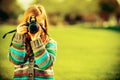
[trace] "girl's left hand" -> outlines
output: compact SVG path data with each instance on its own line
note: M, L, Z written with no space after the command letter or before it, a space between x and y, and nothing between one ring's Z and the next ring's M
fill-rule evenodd
M34 34L33 34L29 32L28 33L31 38L32 41L37 39L40 38L40 37L42 30L39 24L37 24L38 26L38 32L37 32Z

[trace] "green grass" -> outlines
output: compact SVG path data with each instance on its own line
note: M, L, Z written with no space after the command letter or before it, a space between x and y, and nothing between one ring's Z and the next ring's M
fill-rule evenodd
M120 45L119 41L120 37L119 36L119 32L112 31L110 30L98 29L94 29L82 28L82 26L78 25L73 25L75 26L71 26L61 27L63 26L55 27L50 27L49 31L49 35L54 39L57 41L58 47L57 57L56 61L54 65L54 69L55 75L56 80L116 80L120 77L115 75L118 74L119 74L119 67L120 67L118 63L120 63ZM7 58L8 53L9 45L13 34L7 35L8 36L4 39L1 38L4 33L10 30L15 29L15 26L9 25L1 25L0 28L0 68L1 74L0 72L0 77L6 79L4 80L10 79L12 80L13 73L14 67L8 60L8 56Z

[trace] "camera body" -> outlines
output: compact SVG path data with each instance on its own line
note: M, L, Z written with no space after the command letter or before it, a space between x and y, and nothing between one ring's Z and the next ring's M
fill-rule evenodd
M28 26L28 32L33 33L31 34L36 34L34 33L38 32L38 25L36 23L36 17L35 16L31 16L29 22L27 22L26 21L25 26Z

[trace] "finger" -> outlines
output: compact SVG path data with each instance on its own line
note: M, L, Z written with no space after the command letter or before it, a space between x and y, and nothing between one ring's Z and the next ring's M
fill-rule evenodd
M22 28L27 29L29 27L25 26L22 26Z
M27 27L25 26L19 26L18 25L17 30L23 29L27 29Z
M22 27L25 23L21 23L17 26L19 27Z
M17 31L27 31L26 27L25 29L23 29L25 28L21 28Z
M20 28L16 30L18 31L16 32L21 33L27 33L29 31L25 28L26 29L22 28Z
M23 34L28 32L25 30L21 30L23 31L19 31L18 33L22 33Z
M18 27L17 30L27 30L27 27L25 26L21 27Z

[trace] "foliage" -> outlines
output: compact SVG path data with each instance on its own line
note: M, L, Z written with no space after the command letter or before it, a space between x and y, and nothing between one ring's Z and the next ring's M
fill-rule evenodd
M44 5L46 9L48 12L49 13L56 13L57 12L62 14L69 13L74 13L72 14L77 13L89 13L97 11L98 8L97 5L98 0L93 0L95 1L90 0L92 1L84 0L35 0L34 4L35 3L36 4L40 4Z
M110 14L113 13L117 12L115 11L118 10L119 6L118 2L116 1L118 0L100 0L99 3L100 9L102 12L106 12Z
M18 13L19 15L22 11L21 7L20 7L22 4L19 5L16 0L0 0L0 16L1 22L3 19L3 21L8 19L11 18L16 19L18 17ZM6 18L6 16L7 16L7 17Z

